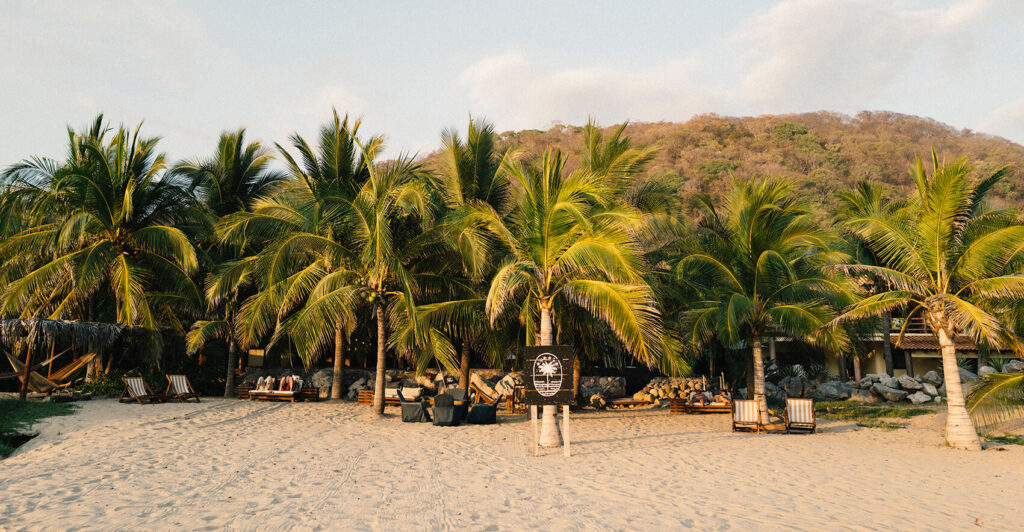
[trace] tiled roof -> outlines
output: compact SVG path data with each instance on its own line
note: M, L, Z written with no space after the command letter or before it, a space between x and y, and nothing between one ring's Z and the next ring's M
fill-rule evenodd
M901 342L897 344L900 335L890 335L890 340L895 347L906 350L939 350L938 340L932 335L916 335L905 334ZM973 339L963 336L957 336L954 342L957 349L970 350L976 350L977 346Z

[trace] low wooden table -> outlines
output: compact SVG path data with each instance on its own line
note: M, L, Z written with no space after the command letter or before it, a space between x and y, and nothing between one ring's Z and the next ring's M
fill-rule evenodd
M714 413L731 413L731 404L690 405L685 399L670 399L670 413L679 414Z
M274 401L301 402L315 402L319 401L319 389L315 387L305 387L297 394L262 394L253 393L252 386L244 384L237 387L237 399Z

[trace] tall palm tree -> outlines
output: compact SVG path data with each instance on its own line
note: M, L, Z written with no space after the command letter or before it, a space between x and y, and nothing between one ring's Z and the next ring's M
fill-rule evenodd
M969 178L972 170L965 157L943 165L933 150L931 176L927 173L921 160L917 160L911 171L917 190L910 207L893 213L877 213L851 219L848 223L882 261L881 265L847 264L841 268L852 276L873 275L885 281L889 290L868 297L848 308L843 315L844 319L868 317L898 309L906 311L908 319L920 315L927 321L940 346L948 403L945 431L947 444L956 448L980 450L981 444L966 407L956 356L955 339L962 334L995 349L1010 347L1020 350L1020 344L1004 313L1006 305L1024 296L1024 277L1020 270L1006 271L1008 264L1019 264L1024 248L1024 225L1017 210L987 210L984 205L985 194L997 183L1008 175L1008 168L1002 168L976 181Z
M607 324L627 351L641 362L653 365L663 356L665 347L659 312L649 288L643 280L640 251L629 231L639 222L629 211L609 208L597 212L593 205L606 205L612 200L598 179L583 170L563 176L565 161L559 151L548 151L537 168L530 168L518 161L506 159L501 166L515 184L509 207L504 216L484 205L475 209L472 218L486 227L509 253L492 280L487 296L486 309L492 323L507 313L517 316L525 332L528 345L553 345L557 337L555 326L559 316L576 307L584 309L593 317ZM541 445L552 446L561 443L553 407L544 407Z
M195 214L193 203L179 183L164 174L164 156L156 151L157 138L141 138L139 125L133 132L120 126L108 139L100 116L86 134L70 133L69 159L61 164L39 160L19 165L6 174L20 193L34 198L35 218L41 222L6 239L0 246L0 256L27 255L38 258L21 277L10 283L0 299L0 312L60 318L104 320L144 327L150 331L151 355L157 355L160 345L159 325L162 318L180 329L173 310L197 309L202 299L190 276L197 268L196 252L190 240L175 224ZM93 313L95 299L109 296L113 302L113 315Z
M300 171L300 177L278 195L259 201L251 213L237 213L224 219L217 230L224 240L240 242L255 236L270 240L256 265L261 291L244 302L238 319L244 343L252 344L274 330L274 340L288 335L307 364L333 339L340 346L339 326L353 323L355 310L361 300L371 304L377 324L377 373L375 411L382 416L387 344L386 306L399 303L414 307L415 280L405 264L422 251L417 242L419 221L428 222L432 215L426 182L422 180L420 166L406 155L384 163L374 161L384 142L375 136L367 144L357 138L358 121L354 126L336 126L358 150L360 163L348 167L365 174L365 181L353 182L341 172L323 173L323 167L342 164L337 160L305 156L301 165L282 150L293 172ZM300 151L312 155L312 150L298 138L292 138ZM336 368L341 354L336 350ZM341 155L344 150L328 152Z
M214 156L204 160L196 160L179 163L174 170L191 181L190 188L204 206L212 222L236 212L249 210L257 199L271 193L285 177L281 172L272 168L273 156L259 141L246 142L244 128L233 132L222 132ZM219 311L223 317L219 320L199 320L194 326L187 339L190 348L193 352L211 338L219 338L228 344L228 356L224 395L229 398L234 392L236 367L238 363L238 339L231 324L244 294L242 288L249 276L236 270L250 263L246 261L238 261L242 250L235 246L224 245L211 238L204 238L208 245L201 246L214 268L207 282L207 304L211 312Z
M745 343L752 349L753 371L753 398L758 401L761 423L769 422L764 386L763 339L768 334L782 334L834 349L838 349L842 336L822 329L835 316L827 296L829 292L842 293L842 287L822 273L821 268L836 258L830 250L832 236L817 225L811 212L799 202L790 186L785 181L767 180L735 182L720 212L706 195L697 198L701 216L697 229L695 250L677 264L678 281L690 287L696 297L683 319L686 339L691 346L701 346L715 338L728 347Z
M887 194L882 184L863 180L850 189L842 191L837 195L838 204L836 211L837 222L842 228L848 220L862 218L868 216L889 216L906 206L906 202L893 200ZM883 353L887 375L892 376L894 372L894 366L891 343L889 334L892 322L891 313L885 311L881 318L881 333L883 340ZM857 263L876 265L880 263L879 259L856 233L849 232L854 250L853 256ZM877 293L885 288L884 281L874 276L864 276L865 289L870 293Z

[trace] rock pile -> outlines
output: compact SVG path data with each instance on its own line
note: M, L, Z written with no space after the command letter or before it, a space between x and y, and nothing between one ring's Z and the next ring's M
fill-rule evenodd
M611 400L623 397L627 395L626 388L626 380L622 377L603 377L587 376L581 377L580 386L580 395L582 399L582 403L587 404L596 408L604 408Z
M705 386L705 380L699 377L683 378L656 377L642 389L633 395L633 399L639 401L650 401L657 405L667 405L669 399L682 398L687 398L692 391L703 391Z
M858 381L851 380L844 383L832 381L819 385L813 397L823 400L853 400L865 402L909 402L916 405L928 403L940 403L944 400L945 390L942 377L937 371L930 371L922 376L913 377L904 374L898 377L891 377L886 374L869 374ZM960 369L962 383L967 389L979 377L966 370Z

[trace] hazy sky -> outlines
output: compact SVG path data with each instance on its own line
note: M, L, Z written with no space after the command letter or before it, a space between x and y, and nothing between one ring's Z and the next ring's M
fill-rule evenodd
M549 2L251 2L0 2L0 167L31 155L63 156L66 124L81 127L100 111L115 123L145 121L144 132L165 137L162 146L172 160L212 153L219 131L246 126L253 137L284 143L292 131L311 137L332 108L364 117L364 131L387 134L390 155L402 150L424 153L435 148L443 127L464 127L468 114L490 118L499 130L547 127L553 122L580 124L591 114L607 125L621 121L684 121L696 114L752 115L825 110L854 113L860 110L888 110L931 117L952 125L997 134L1024 144L1024 2L1014 0L896 1L783 0L776 2Z

